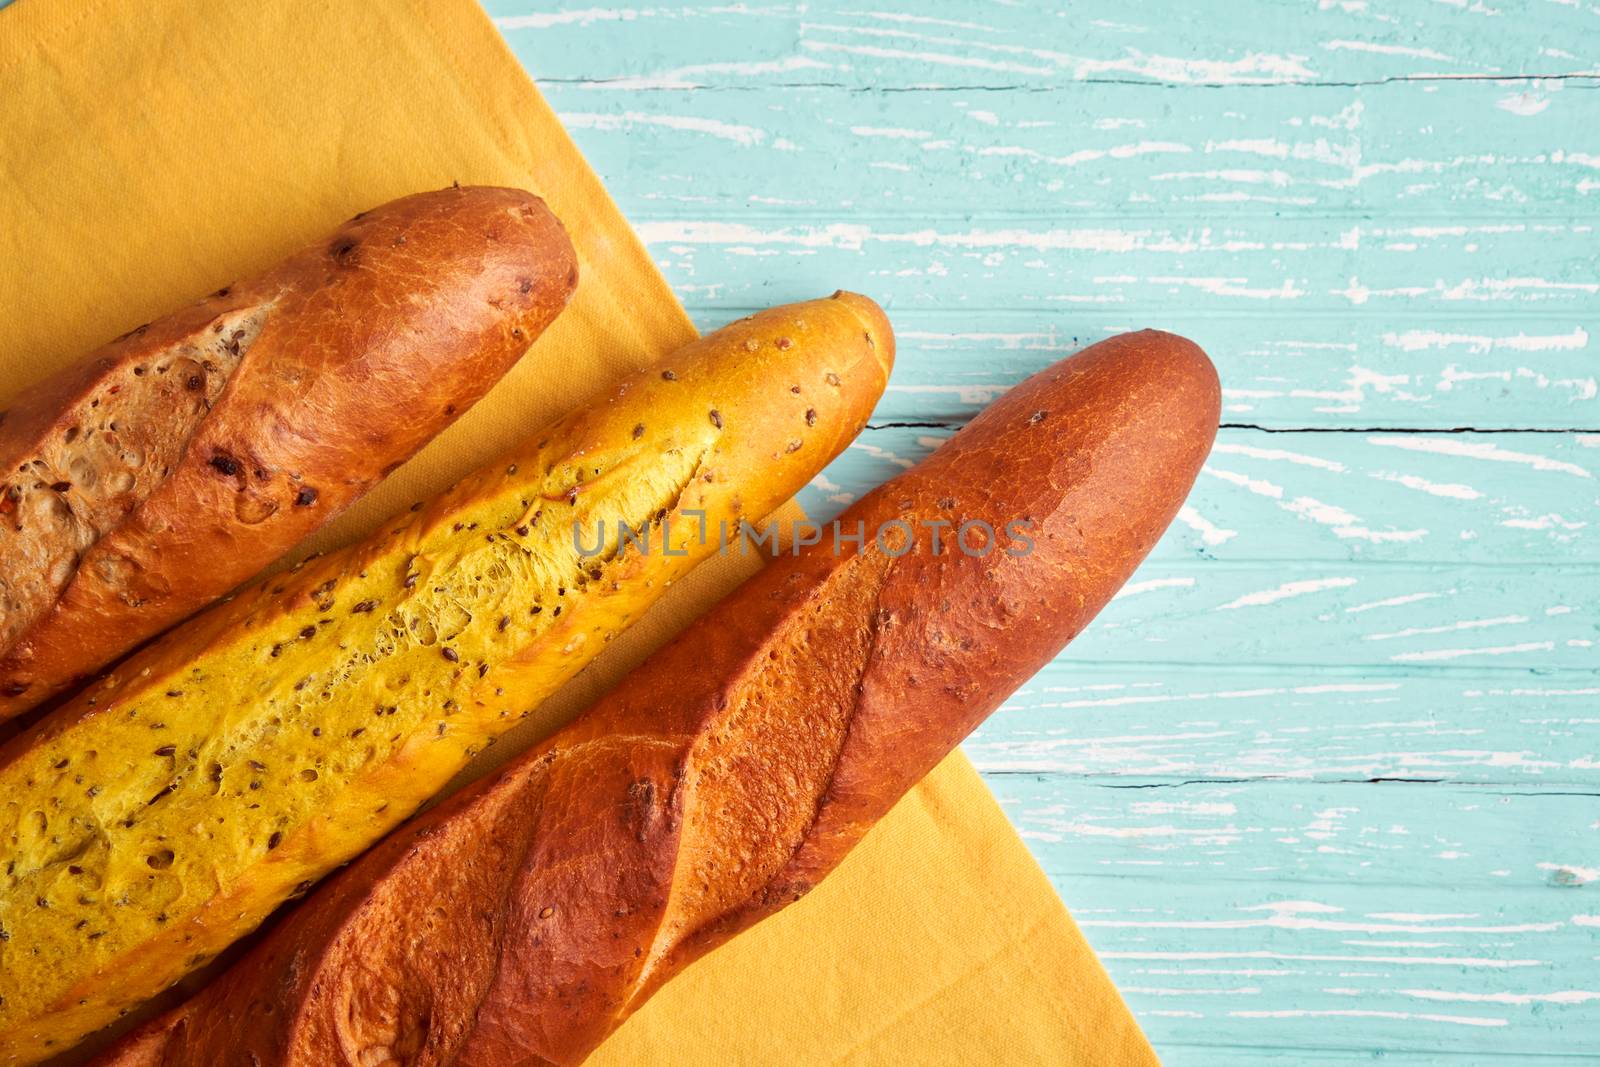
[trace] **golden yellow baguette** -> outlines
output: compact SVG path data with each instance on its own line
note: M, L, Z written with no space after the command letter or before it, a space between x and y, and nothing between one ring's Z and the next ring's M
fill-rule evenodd
M447 782L471 756L567 680L692 564L717 549L719 522L761 518L803 485L859 431L886 381L893 354L892 332L877 305L851 293L760 313L687 346L362 543L273 578L186 624L0 751L0 1064L27 1063L59 1050L165 987L255 927L278 904L376 840ZM651 547L615 553L617 522L652 527ZM608 552L586 557L604 520ZM663 552L661 527L669 529L673 553Z

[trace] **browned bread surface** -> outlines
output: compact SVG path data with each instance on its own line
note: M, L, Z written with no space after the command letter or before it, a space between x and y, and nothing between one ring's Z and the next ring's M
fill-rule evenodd
M398 831L307 901L252 952L199 995L115 1048L102 1062L115 1065L290 1064L518 1065L579 1063L677 970L817 884L913 783L1089 622L1151 549L1184 500L1214 435L1220 398L1213 367L1197 347L1179 337L1150 331L1114 337L1044 371L1004 396L922 464L871 493L839 519L845 533L864 523L869 543L834 554L832 540L771 565L642 666L583 717L494 776ZM983 520L998 532L982 555L982 529L969 529L964 553L947 526L937 553L928 521Z
M577 284L577 257L561 225L536 196L517 189L466 187L416 194L357 215L331 235L256 278L224 288L197 303L128 333L13 399L0 424L0 720L17 716L250 578L352 502L478 400L505 373L563 308Z
M366 540L264 580L166 634L0 750L0 1067L32 1062L127 1012L247 933L279 904L380 838L585 665L695 564L716 551L718 524L758 520L788 499L859 432L888 378L894 334L870 299L841 295L767 310L711 333L604 391L432 501L401 515ZM618 550L618 522L646 532L651 549ZM588 556L604 523L606 549Z

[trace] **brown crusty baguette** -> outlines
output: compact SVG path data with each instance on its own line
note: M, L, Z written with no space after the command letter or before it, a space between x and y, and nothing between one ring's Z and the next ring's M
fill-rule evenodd
M408 196L359 215L269 271L124 335L12 400L0 430L0 721L23 713L255 575L376 483L473 404L509 369L565 306L578 280L576 254L563 228L538 197L514 188L454 188Z
M885 385L894 350L890 325L870 299L844 293L756 314L682 348L657 366L630 376L447 492L357 544L270 579L172 631L0 750L0 1065L31 1061L71 1042L172 983L251 930L277 905L375 841L449 781L467 761L563 684L697 562L717 551L719 523L761 519L797 491L859 432ZM616 523L649 530L650 550L617 551ZM606 552L590 556L604 522Z
M883 547L833 549L832 534L800 556L776 561L623 681L619 688L540 747L390 837L298 908L255 949L192 1000L131 1036L99 1062L127 1067L257 1063L271 1065L576 1065L678 969L815 886L907 789L1082 628L1128 577L1177 512L1210 446L1220 405L1216 374L1199 348L1173 335L1149 331L1115 337L1046 370L1007 394L923 463L864 498L839 520L844 533L905 522L916 532L913 546L891 525ZM985 557L953 551L954 527L944 528L937 556L926 521L978 519L1001 531ZM982 528L968 529L967 545L979 552Z

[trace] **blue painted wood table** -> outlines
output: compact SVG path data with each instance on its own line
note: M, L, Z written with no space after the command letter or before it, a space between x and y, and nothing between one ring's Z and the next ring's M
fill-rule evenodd
M765 305L851 287L881 299L897 324L902 359L870 431L814 485L806 504L825 515L926 452L1004 387L1091 340L1153 325L1193 336L1218 362L1225 388L1225 428L1182 520L1095 626L966 745L1169 1063L1600 1063L1600 288L1594 227L1600 212L1600 7L1592 0L1376 0L1033 3L883 0L872 3L690 0L614 8L601 0L491 0L487 6L704 328Z

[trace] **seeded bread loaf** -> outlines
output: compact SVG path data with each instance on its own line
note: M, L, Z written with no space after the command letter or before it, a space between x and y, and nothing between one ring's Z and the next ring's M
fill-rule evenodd
M188 308L138 328L15 398L0 420L0 721L30 709L252 577L373 485L479 399L507 371L564 307L576 284L576 255L561 225L536 196L511 188L453 188L406 197L366 212L256 279L224 288Z
M799 489L860 430L885 383L893 352L892 330L871 300L841 295L760 313L698 341L531 438L525 445L360 544L268 580L176 629L0 751L0 997L0 1064L26 1063L66 1045L167 985L250 930L280 902L370 844L440 788L478 751L575 673L679 576L716 549L718 524L760 519ZM619 521L647 536L617 552ZM606 550L586 557L604 522Z
M312 896L212 985L96 1061L111 1067L437 1065L504 1067L578 1063L673 974L732 935L799 898L832 870L904 792L1090 621L1154 545L1188 492L1215 433L1220 397L1214 370L1198 348L1176 336L1148 331L1109 339L1043 372L1005 395L928 459L849 508L836 527L866 543L832 538L768 566L549 741L400 830Z

